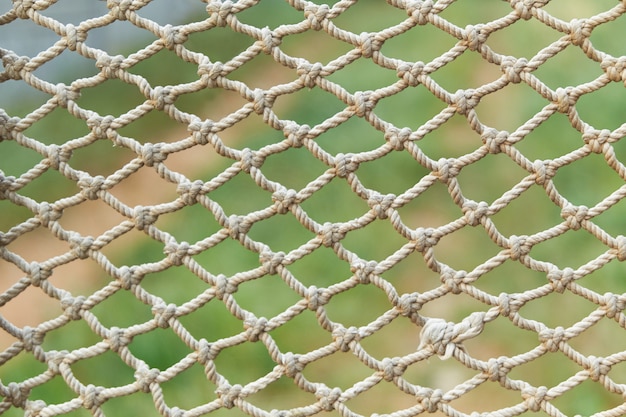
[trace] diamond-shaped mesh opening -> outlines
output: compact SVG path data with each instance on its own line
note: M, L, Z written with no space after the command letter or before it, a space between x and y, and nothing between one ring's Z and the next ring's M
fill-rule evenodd
M623 185L623 180L611 167L607 165L606 161L601 154L590 154L587 156L558 169L553 179L554 183L560 194L573 204L592 206L600 204L602 200L608 196L614 191ZM577 174L578 170L595 173L593 178L583 176L582 178Z
M122 328L144 323L152 319L151 308L136 297L133 293L123 290L119 290L97 305L91 311L102 325L108 327L116 326ZM126 307L122 310L110 307L118 304L122 304Z
M603 71L596 62L589 60L583 51L578 47L571 45L544 63L534 74L545 82L546 85L555 90L560 87L565 88L572 85L578 85L590 82L602 75ZM579 68L581 71L563 71L563 68L571 68L573 67Z
M115 352L107 351L97 356L89 357L78 360L71 365L71 371L74 377L84 385L90 384L104 386L120 386L134 382L133 370L126 364L122 360Z
M593 126L601 126L606 129L616 129L621 127L624 122L624 111L618 103L622 101L623 87L623 83L611 82L602 88L580 97L575 105L580 117ZM601 107L604 111L596 111Z
M566 415L571 415L575 413L583 413L580 415L592 415L604 410L608 410L623 404L623 398L618 393L610 393L601 383L587 380L554 400L551 403Z

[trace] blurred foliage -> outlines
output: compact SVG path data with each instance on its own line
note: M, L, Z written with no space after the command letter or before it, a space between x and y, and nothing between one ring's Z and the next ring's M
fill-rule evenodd
M554 180L559 191L574 204L594 205L624 183L597 154L560 169ZM528 174L504 155L490 155L463 170L457 177L467 198L492 202ZM500 129L514 130L548 103L523 83L486 97L477 110L482 122ZM492 218L504 235L536 233L561 221L559 212L537 185ZM356 173L363 184L382 193L402 193L429 172L405 152L393 152L380 160L363 164ZM415 129L446 107L423 87L419 86L379 102L374 112L386 121ZM581 146L583 141L562 114L556 114L515 146L531 160L557 157ZM375 286L360 286L332 299L327 307L330 318L347 326L365 325L391 307L386 295ZM465 229L445 238L435 250L440 260L458 269L471 269L500 251L482 228ZM349 190L349 185L338 177L301 205L317 222L344 221L363 214L369 207ZM260 316L272 317L300 299L278 276L268 276L242 284L235 296L240 305ZM457 40L427 25L387 41L381 51L389 57L428 62L451 48ZM532 248L531 257L575 268L607 249L584 231L573 231ZM269 157L261 169L265 176L290 188L300 189L327 169L302 147ZM216 359L218 370L233 383L248 383L270 371L274 365L262 343L248 343L228 349ZM496 52L528 58L561 35L531 20L494 33L487 42ZM536 336L497 319L467 349L482 359L523 352L537 345ZM146 100L134 86L113 78L94 88L83 90L77 104L103 115L123 114ZM460 156L481 146L481 139L457 115L418 144L431 159ZM279 117L315 125L345 106L330 94L316 87L287 99L277 99ZM442 184L438 184L400 212L411 227L444 225L462 215ZM165 370L190 352L189 348L168 328L137 336L128 348L150 366ZM572 46L537 70L537 76L551 88L588 81L599 75L599 67ZM208 286L182 266L146 276L140 286L170 303L185 304ZM349 266L323 247L287 268L306 286L326 287L350 277ZM597 128L613 129L624 123L623 86L616 84L582 98L577 105L582 118ZM500 69L484 63L475 53L469 51L432 75L449 92L482 84L500 76ZM242 173L209 194L230 216L270 206L272 197ZM349 233L343 244L362 258L381 261L404 243L387 221L377 220L365 229ZM330 153L363 151L380 146L384 137L363 120L355 117L318 138L319 145ZM156 225L180 241L197 242L220 229L213 215L201 204L159 218ZM193 336L211 341L241 332L242 326L217 299L180 320ZM275 251L290 251L313 237L289 212L252 225L249 237L266 243ZM154 85L168 85L195 80L197 68L166 49L129 69ZM271 334L283 351L302 353L330 342L330 336L316 325L313 312L306 311ZM557 327L590 313L588 302L565 292L531 302L520 313ZM215 399L214 389L198 364L162 386L167 404L186 408ZM258 267L258 256L230 239L193 258L212 273L229 275ZM212 60L225 62L251 45L255 40L224 27L190 36L186 48L207 54ZM127 291L119 291L92 310L103 325L120 327L143 323L152 317L150 309ZM132 370L113 352L77 363L72 372L85 384L119 385L133 382ZM362 1L335 20L337 25L356 32L381 30L406 16L382 2ZM88 134L87 126L63 109L56 109L23 133L45 144L59 144ZM101 140L75 152L69 164L95 175L109 175L135 155ZM518 292L542 285L547 278L510 261L481 278L475 285L489 293ZM304 371L306 377L346 388L372 372L346 353L313 364ZM381 87L397 80L395 72L380 69L369 60L361 59L328 77L351 92ZM511 371L511 377L550 387L580 370L557 352ZM285 52L326 63L349 48L320 31L287 37L281 47ZM565 414L587 415L622 402L591 381L554 402ZM185 137L186 128L155 110L146 117L119 130L121 134L147 143ZM384 275L401 292L425 291L440 284L417 253ZM434 359L410 368L405 376L411 382L448 388L470 377L463 366ZM242 126L223 133L231 147L258 149L283 138L253 115ZM303 18L283 1L265 1L237 17L243 22L260 27L296 23ZM382 337L362 341L373 351L407 353L416 347L418 328L402 318ZM461 27L496 19L511 10L505 1L481 8L468 1L458 1L441 15ZM51 170L19 192L38 201L52 201L77 193L77 185ZM44 348L60 350L91 346L100 340L82 320L45 335ZM178 98L176 107L203 117L219 118L223 100L238 99L227 92L208 90ZM23 175L43 157L11 141L0 142L1 168L5 175ZM118 266L161 260L163 245L147 238L123 250L111 251L110 260ZM423 314L459 320L483 305L461 295L425 305ZM614 262L580 281L597 292L624 293L623 266ZM39 375L46 367L24 352L1 367L3 384ZM294 388L290 379L282 379L249 401L273 409L273 398L288 391L295 406L315 400ZM106 402L104 412L148 415L154 407L149 396L139 394ZM353 406L364 413L390 411L415 399L397 400L396 391L382 387L375 398ZM615 34L624 32L626 23L621 19L595 30L591 41L615 54L625 53ZM261 56L231 74L232 79L272 84L272 80L255 80L259 73L271 76L277 64ZM59 376L34 391L31 397L55 404L75 397ZM469 413L472 406L504 407L522 400L507 393L486 405L481 393L470 393L451 405ZM622 202L596 219L611 235L626 234ZM625 345L611 328L579 337L582 350L599 344ZM6 231L31 215L1 200L0 230ZM210 180L233 162L212 155L201 171L192 171L190 179ZM5 109L10 115L24 116L49 99L40 94ZM556 1L561 8L587 10L589 5L579 1L575 7ZM68 68L65 82L84 76ZM624 160L624 143L615 144L616 154ZM504 392L497 386L485 395ZM67 414L73 416L89 415L86 411ZM85 218L83 222L97 222L98 218ZM127 52L136 51L131 41ZM19 409L7 413L17 417Z

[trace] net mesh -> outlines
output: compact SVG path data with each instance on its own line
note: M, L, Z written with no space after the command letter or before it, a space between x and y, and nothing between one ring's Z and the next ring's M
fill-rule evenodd
M620 205L626 194L626 168L620 160L626 63L620 32L613 31L606 48L593 45L593 35L623 20L626 2L597 2L591 17L558 18L571 4L536 0L497 2L393 0L378 2L343 0L328 5L305 1L206 1L187 23L174 25L149 17L150 0L107 0L95 16L73 25L54 12L64 1L15 0L0 13L0 28L26 21L56 36L34 56L22 56L0 44L0 87L17 84L37 91L42 102L27 110L0 109L1 296L0 411L32 416L129 414L174 416L219 415L288 416L329 415L518 415L526 413L624 415L626 385L619 368L625 360L623 270L626 248ZM125 54L110 53L89 43L98 31L116 31L122 24L152 38ZM60 83L48 80L46 67L69 56L88 59L91 72ZM589 105L596 113L616 115L612 122L583 120L584 101L602 91L614 92ZM498 34L522 26L507 43L527 43L534 53L508 54ZM571 52L585 59L546 70L557 57ZM460 61L461 69L446 78L437 76ZM556 130L541 131L552 122Z

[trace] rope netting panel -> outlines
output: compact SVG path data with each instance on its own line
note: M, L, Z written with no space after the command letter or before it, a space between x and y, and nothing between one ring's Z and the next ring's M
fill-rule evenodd
M110 0L94 3L77 21L71 10L83 6L64 0L17 0L0 2L0 254L0 412L8 415L335 416L436 414L450 416L582 415L617 416L626 414L625 219L624 86L626 82L625 1L472 0L342 0L325 4L302 0L220 0L190 1ZM39 48L33 53L19 52L25 43ZM108 35L118 40L108 44L98 41Z

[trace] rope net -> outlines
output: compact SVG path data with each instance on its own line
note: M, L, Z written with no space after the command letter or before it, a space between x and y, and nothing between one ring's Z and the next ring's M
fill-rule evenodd
M162 12L175 6L154 0L109 0L93 5L92 14L70 24L71 1L15 0L1 3L0 80L0 308L0 413L31 416L74 415L252 416L377 415L515 416L520 414L617 416L626 414L624 368L626 353L623 268L626 252L623 217L626 171L623 163L625 56L622 36L626 3L531 0L490 1L342 0L328 5L302 0L181 1L188 10L184 23L173 25ZM46 32L35 54L25 55L10 43L19 24L27 36ZM121 36L115 46L96 43L104 34Z

